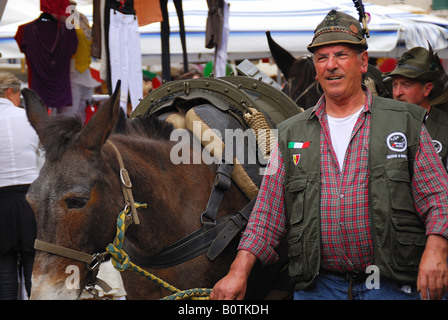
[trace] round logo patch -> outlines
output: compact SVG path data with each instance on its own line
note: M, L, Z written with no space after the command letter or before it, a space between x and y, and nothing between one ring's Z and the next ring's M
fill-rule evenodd
M393 151L398 152L402 152L406 150L407 148L407 139L405 135L403 133L399 132L394 132L389 135L386 140L388 148Z
M433 144L435 149L437 153L440 153L442 150L442 146L441 142L437 140L433 140Z

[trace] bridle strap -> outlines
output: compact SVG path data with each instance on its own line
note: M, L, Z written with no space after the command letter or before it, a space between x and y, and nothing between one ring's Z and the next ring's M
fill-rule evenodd
M85 263L90 271L94 270L98 267L101 262L105 261L108 254L107 252L97 254L93 254L93 255L71 249L50 243L46 242L36 239L34 245L34 249L38 250L53 254Z
M123 160L121 155L117 147L109 140L105 141L110 144L113 148L116 154L120 168L120 177L122 189L125 200L125 205L130 206L133 220L133 223L137 225L140 224L135 204L132 192L132 184L127 170L125 169Z

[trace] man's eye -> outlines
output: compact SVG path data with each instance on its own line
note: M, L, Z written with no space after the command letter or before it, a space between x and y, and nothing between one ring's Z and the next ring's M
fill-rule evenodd
M328 60L328 56L319 56L317 59L318 62L326 62Z
M350 56L348 54L344 53L337 53L339 54L335 54L335 58L338 59L346 59Z
M71 197L65 200L65 201L69 209L79 209L83 208L87 204L89 200L88 198L75 197Z

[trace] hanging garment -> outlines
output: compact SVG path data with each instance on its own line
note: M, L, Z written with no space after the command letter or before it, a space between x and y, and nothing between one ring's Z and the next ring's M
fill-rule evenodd
M24 30L26 26L32 23L32 22L19 26L15 35L14 38L16 41L21 52L24 53L21 47L22 43ZM27 67L28 71L27 74L28 86L31 87L32 85L32 69L31 64L28 58L25 55L25 60Z
M111 9L110 12L109 37L109 53L112 91L114 91L118 80L121 80L120 106L122 107L126 114L128 114L127 108L128 94L130 98L131 110L135 109L139 102L143 97L143 85L142 62L140 40L140 35L138 29L138 23L134 15L121 14L121 12Z
M163 80L172 81L171 71L170 50L169 44L170 32L169 18L167 4L168 0L160 0L160 6L162 13L163 20L161 23L161 38L162 60L162 76ZM183 51L183 57L184 73L188 73L188 58L186 50L186 40L185 27L184 23L182 1L180 0L173 0L176 10L179 22L179 31L181 39L181 43Z
M66 28L65 25L55 20L38 18L24 27L20 49L26 56L30 63L33 80L30 88L36 91L47 107L56 108L60 108L72 105L72 98L70 82L70 64L71 56L75 53L78 43L75 30Z
M93 0L93 13L92 36L92 45L91 56L95 58L99 59L101 58L101 54L102 28L103 30L102 23L102 17L101 4L102 0Z
M223 8L222 27L220 41L220 43L216 45L214 55L214 61L213 68L214 68L213 72L216 77L226 76L227 58L227 45L229 33L229 7L230 5L227 0L223 0L224 4Z
M77 49L73 57L75 63L75 67L81 74L90 66L91 62L91 55L92 35L92 31L89 25L87 17L78 11L77 13L79 16L79 25L76 26L75 30L78 42Z
M94 91L94 87L99 84L92 79L90 70L91 58L91 46L92 32L87 19L84 15L78 12L80 19L78 28L75 29L78 41L78 47L72 59L71 74L70 73L73 105L70 112L73 114L79 115L84 122L86 115L86 106L88 101L91 100Z
M69 0L40 0L40 7L42 12L44 12L54 14L58 16L69 16L69 12L67 12L67 8L71 5L70 4Z
M206 36L205 47L210 49L221 44L222 31L224 22L223 19L223 14L224 0L207 0L207 4L209 9L207 18L206 23Z
M139 27L140 26L144 26L156 22L160 22L163 20L160 5L160 0L134 0L134 8L136 12Z

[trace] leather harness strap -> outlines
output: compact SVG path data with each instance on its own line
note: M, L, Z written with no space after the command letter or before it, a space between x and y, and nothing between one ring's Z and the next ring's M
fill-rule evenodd
M190 260L206 252L209 259L212 261L224 250L237 234L243 230L248 220L255 202L255 198L240 211L233 215L227 215L216 220L216 224L208 223L201 228L169 246L164 248L161 252L151 256L143 255L139 253L132 243L125 238L123 248L129 256L131 261L138 265L143 267L160 269L177 265Z
M90 271L94 270L100 263L104 261L104 260L108 253L95 254L93 255L71 249L50 243L46 242L36 239L34 245L35 249L53 254L85 263Z
M203 225L206 223L203 218L205 217L209 219L214 225L216 222L216 216L224 195L226 191L230 188L231 184L231 178L234 167L233 164L222 163L218 165L218 166L214 183L205 211L201 215L201 222Z
M221 163L218 167L216 174L215 181L205 210L201 216L202 227L194 232L163 249L157 254L150 256L143 255L137 251L133 244L129 241L125 240L123 247L133 262L141 266L151 268L164 268L169 267L183 263L206 252L209 259L212 261L225 249L232 240L245 226L248 220L255 202L256 197L251 201L241 210L235 214L230 214L218 219L216 217L225 192L230 188L232 182L231 178L234 166L233 164ZM206 217L209 221L205 221L204 217Z
M128 171L125 169L123 160L121 155L117 147L109 140L106 141L113 147L116 154L119 164L120 168L120 178L121 182L122 190L125 200L125 205L131 207L132 216L133 220L133 223L137 225L140 224L132 192L132 183L129 176Z

